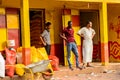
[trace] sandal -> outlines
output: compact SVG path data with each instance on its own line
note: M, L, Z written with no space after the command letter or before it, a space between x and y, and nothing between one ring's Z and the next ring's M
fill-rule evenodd
M87 66L83 65L82 68L85 69L86 67Z
M86 66L88 67L92 67L94 66L88 65Z

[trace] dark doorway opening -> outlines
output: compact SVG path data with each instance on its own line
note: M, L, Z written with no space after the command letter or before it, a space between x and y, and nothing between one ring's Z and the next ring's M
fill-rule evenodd
M42 47L42 43L40 39L40 35L42 32L44 28L45 18L45 10L43 9L30 9L30 34L31 46L36 46L34 47L38 48Z
M95 30L96 34L94 38L93 39L93 62L100 62L101 60L101 54L100 50L101 52L100 45L100 29L99 16L99 11L97 10L80 10L80 26L82 27L86 26L86 22L89 20L90 21L92 21L93 25L92 29L93 28Z

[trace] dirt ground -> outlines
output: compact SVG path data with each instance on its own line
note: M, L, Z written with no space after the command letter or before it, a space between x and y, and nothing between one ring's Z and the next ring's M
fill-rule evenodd
M80 70L75 68L75 66L73 66L74 70L72 71L67 67L69 66L60 66L58 71L54 71L54 74L51 79L47 79L50 80L120 80L120 63L111 63L107 66L102 66L101 63L93 63L91 64L95 67L87 67L86 69ZM0 80L27 80L23 77L20 77L16 75L17 76L15 76L12 78L11 78L7 76L4 78L0 78ZM43 76L38 76L40 77L35 77L34 80L45 80L41 77ZM33 80L31 79L26 79L29 80ZM31 77L30 75L29 77Z
M53 77L52 76L51 80L120 80L120 64L119 63L115 64L117 63L113 63L107 66L101 66L100 62L99 64L94 63L96 64L94 64L93 63L94 67L90 67L83 70L79 70L74 67L74 70L72 71L67 68L69 67L60 67L60 70L59 71L55 71Z
M50 80L120 80L120 73L118 72L119 73L116 72L114 73L98 73L84 74L74 74L71 76L63 75L65 76L59 77L60 76L56 77L52 77L52 79Z

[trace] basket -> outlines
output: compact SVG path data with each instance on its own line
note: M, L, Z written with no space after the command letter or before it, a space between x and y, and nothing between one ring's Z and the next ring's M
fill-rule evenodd
M31 69L33 73L40 72L42 72L46 70L48 66L48 65L50 62L50 60L42 60L42 61L34 63L31 64L26 66L26 68L30 68Z

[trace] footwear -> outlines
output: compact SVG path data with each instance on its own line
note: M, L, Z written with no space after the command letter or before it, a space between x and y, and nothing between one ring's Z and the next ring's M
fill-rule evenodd
M85 69L86 67L87 66L83 65L82 68Z
M94 66L88 65L86 66L88 67L92 67Z
M83 69L83 68L79 66L75 67L81 70Z
M89 62L87 63L87 67L94 67L92 66L91 66Z
M68 68L72 71L75 70L71 67Z
M86 63L83 63L82 68L85 69L86 67Z

